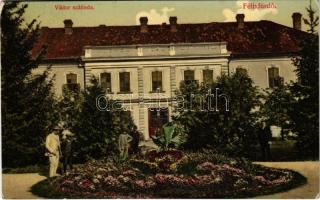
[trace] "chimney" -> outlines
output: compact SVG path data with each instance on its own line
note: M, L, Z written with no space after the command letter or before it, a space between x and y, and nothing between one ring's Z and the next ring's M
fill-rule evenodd
M143 33L147 33L148 32L148 28L147 24L148 22L148 18L146 17L140 17L140 32Z
M298 12L296 12L292 14L293 26L294 29L301 30L301 19L302 15Z
M236 15L237 25L238 29L240 29L244 28L244 21L245 15L243 14L238 14Z
M170 31L173 32L177 32L177 17L175 16L170 16L169 20L170 24Z
M73 23L71 19L68 19L64 20L65 35L66 34L71 35L73 31L72 29Z

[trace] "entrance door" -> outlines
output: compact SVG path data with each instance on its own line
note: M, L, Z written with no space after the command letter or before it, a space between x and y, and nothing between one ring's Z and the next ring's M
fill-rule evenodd
M149 109L149 134L150 138L155 135L157 129L163 128L162 127L163 125L168 122L168 109L162 109L158 110L157 108L153 108Z

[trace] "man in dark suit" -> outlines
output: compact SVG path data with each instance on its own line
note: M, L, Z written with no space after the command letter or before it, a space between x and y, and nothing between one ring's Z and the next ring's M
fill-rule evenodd
M260 144L261 149L262 159L266 161L271 159L270 145L269 143L271 140L272 136L269 125L267 127L265 122L262 122L260 128L258 132L258 136Z
M73 133L72 133L67 129L62 132L62 142L61 146L62 152L63 159L62 157L63 163L63 169L65 174L67 171L67 169L68 165L70 169L73 169L72 161L73 153L73 148L72 144L74 139L73 137Z

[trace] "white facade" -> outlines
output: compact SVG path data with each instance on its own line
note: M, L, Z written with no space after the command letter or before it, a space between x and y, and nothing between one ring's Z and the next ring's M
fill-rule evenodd
M287 83L291 81L295 81L297 77L296 78L296 73L294 72L295 68L290 57L276 57L272 58L259 58L243 59L239 59L231 60L229 64L229 70L230 74L234 73L238 67L246 69L248 74L252 79L255 85L262 89L270 88L269 87L269 85L268 68L273 67L275 67L279 69L279 76L284 78L284 82Z
M184 80L184 74L186 70L194 70L194 79L203 82L203 71L208 69L213 71L213 80L223 73L228 74L233 74L238 67L246 69L249 75L257 86L264 89L269 87L268 78L268 67L279 67L279 75L287 82L296 79L292 62L289 57L273 58L231 59L230 54L226 48L226 43L206 43L143 45L111 46L98 47L94 46L90 46L84 47L85 54L82 58L81 66L76 64L58 64L52 66L52 74L55 74L55 90L57 95L62 95L62 85L66 83L66 74L71 73L77 74L77 81L82 89L90 84L90 79L94 76L100 79L100 74L106 72L111 74L111 89L107 92L107 96L115 100L121 100L124 108L131 111L133 119L139 130L142 132L145 139L149 139L150 117L149 108L163 107L168 108L168 115L169 121L172 114L172 109L171 100L174 96L174 91L178 88L181 81ZM129 72L130 76L130 93L120 93L119 72ZM152 91L152 72L156 71L162 72L162 91L156 92ZM39 73L44 69L45 65L35 70L34 73Z

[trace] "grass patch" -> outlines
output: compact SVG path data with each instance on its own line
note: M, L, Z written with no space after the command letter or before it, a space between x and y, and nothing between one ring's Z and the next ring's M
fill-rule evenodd
M297 149L295 145L296 145L296 141L294 140L273 140L270 146L272 161L297 161L314 160L310 157L306 157L301 155Z

